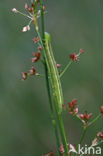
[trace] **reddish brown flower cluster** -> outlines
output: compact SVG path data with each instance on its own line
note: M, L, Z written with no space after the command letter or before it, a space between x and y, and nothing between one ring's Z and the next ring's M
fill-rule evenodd
M76 150L75 151L76 147L76 146L71 144L67 144L67 145L69 149L68 153L70 154L71 152L75 152ZM59 153L60 152L62 156L65 156L65 151L63 145L64 144L61 144L59 149Z
M33 52L33 56L34 56L32 59L32 63L33 63L39 60L41 55L41 53L40 53L42 50L42 46L38 46L37 49L38 49L37 53ZM34 37L33 41L34 43L38 43L39 42L39 38L38 37Z
M100 143L102 139L103 141L103 132L99 132L98 131L97 136L94 140L93 139L92 146L97 146L95 145L99 144L99 141Z
M98 142L98 138L95 138L92 142L92 146L96 146Z
M34 56L32 59L32 63L33 63L39 60L41 55L40 51L36 52L38 53L33 52L33 56Z
M79 52L80 54L84 53L84 49L80 49Z
M29 71L29 73L25 72L22 72L22 80L26 80L29 75L38 75L34 67L32 65L32 67ZM39 45L37 49L39 50L35 53L34 51L33 54L32 63L36 62L40 59L41 55L40 51L42 50L42 47L40 46ZM34 43L38 43L39 42L39 38L37 37L36 36L33 40Z
M57 63L56 66L58 68L62 67L60 66L62 65Z
M86 110L84 114L80 114L78 115L80 119L86 122L88 122L90 119L92 115L91 112L89 115Z
M62 155L64 153L64 149L63 144L61 144L59 150L59 151Z
M25 7L25 9L31 13L35 12L34 11L35 5L35 3L31 3L31 7L30 8L26 2ZM39 1L41 0L36 0L37 3L41 2Z
M43 4L43 11L47 10L46 9L46 8Z
M76 107L77 100L75 99L73 99L71 103L70 101L68 104L69 113L72 115L75 115L81 119L83 123L88 123L88 122L91 118L92 114L90 113L89 115L86 110L84 114L79 114L78 111L78 107ZM64 106L63 104L63 108L66 108L65 104Z
M73 61L78 61L78 55L77 57L76 53L72 53L71 55L70 53L70 59Z
M34 43L38 43L39 41L39 37L34 37L33 40Z
M37 73L34 67L32 65L32 67L29 71L29 73L25 72L22 72L22 80L26 80L29 75L36 75Z
M29 71L29 73L25 72L22 72L22 80L26 80L29 75L38 75L34 67L32 65L32 67ZM40 59L41 53L39 52L43 49L42 48L41 46L38 46L37 50L38 49L37 53L33 52L33 56L34 56L32 59L32 63L36 62ZM38 43L39 42L39 38L37 37L36 36L33 40L34 43Z
M102 132L98 132L97 136L101 139L103 139L103 133Z
M45 155L46 156L54 156L53 152L51 152Z
M103 106L101 106L100 109L100 111L103 117Z
M30 8L26 2L25 7L25 9L31 13L33 13L34 9L34 3L31 4L31 6Z
M83 53L84 53L84 50L82 49L80 49L78 54L74 53L70 54L70 56L69 56L72 61L78 61L79 60L79 56Z
M26 80L28 75L28 73L26 72L22 72L22 80Z
M40 46L38 46L38 50L40 50L41 52L42 48L41 46Z
M77 115L78 111L78 108L76 107L77 99L73 99L72 102L70 102L68 103L69 109L70 114L75 114L76 113Z
M39 60L41 55L40 52L42 49L41 45L40 47L39 45L37 49L38 49L38 52L37 53L33 52L34 59L33 57L32 59L32 63L33 63ZM38 43L39 42L39 38L38 37L34 37L33 41L34 43Z
M32 67L29 71L30 76L31 75L35 75L36 73L36 71L34 67L32 65Z

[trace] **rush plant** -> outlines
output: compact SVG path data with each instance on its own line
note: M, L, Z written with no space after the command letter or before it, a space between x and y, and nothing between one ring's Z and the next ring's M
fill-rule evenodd
M53 126L56 140L57 148L58 153L55 153L51 152L47 154L44 155L47 156L52 156L56 155L61 156L69 156L73 155L75 156L79 153L77 153L78 149L82 143L83 140L85 136L87 129L93 124L100 118L103 116L103 106L101 106L100 110L100 114L91 121L90 121L92 114L86 111L83 113L78 113L77 101L78 100L74 99L66 105L65 106L64 102L61 83L61 79L65 73L71 65L73 63L79 60L80 55L84 53L84 50L82 49L79 50L78 54L74 53L70 54L70 60L68 64L67 64L62 72L59 72L60 64L56 64L56 62L53 53L51 43L51 37L49 33L45 32L45 27L44 16L46 12L46 9L43 3L43 0L34 0L36 1L31 0L30 5L29 7L28 4L25 4L25 8L28 13L29 14L25 14L19 11L15 8L12 9L12 12L23 15L29 19L29 21L28 25L23 28L21 32L25 32L30 30L30 25L33 23L36 33L33 42L38 45L37 52L33 54L32 62L33 64L39 61L39 59L42 63L44 67L45 71L45 78L48 96L49 98L49 102L48 106L50 106L50 110L52 125ZM62 116L63 109L67 109L71 115L81 122L83 126L83 131L77 145L75 146L71 145L69 141L69 140L66 139L66 135L63 121ZM32 66L29 72L23 72L22 75L22 80L26 80L30 75L36 76L40 76L40 75L33 66ZM93 141L91 145L91 147L96 146L102 143L103 137L103 133L99 132L96 137ZM41 18L41 26L38 25L38 19ZM41 27L41 32L40 30Z

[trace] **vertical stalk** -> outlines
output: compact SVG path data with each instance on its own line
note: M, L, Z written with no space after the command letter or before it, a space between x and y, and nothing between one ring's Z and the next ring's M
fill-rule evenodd
M62 93L61 88L56 87L59 89L60 89L59 94L61 90L61 95L61 96L57 98L56 99L54 95L54 101L56 113L59 127L60 131L61 137L63 144L65 152L65 156L66 156L70 155L68 153L68 148L66 138L64 127L61 113L57 111L59 110L58 109L57 104L61 101L59 101L60 99L58 98L62 98ZM42 33L42 39L44 50L45 55L44 53L44 60L45 58L46 53L45 53L47 49L46 50L45 43L45 38L44 23L44 17L43 6L43 2L44 1L40 0L41 13L41 17ZM50 71L48 65L48 59L45 64L45 68L46 80L47 87L49 99L51 102L50 98L51 100L50 88L49 83L48 76L50 76ZM57 130L56 125L55 128L55 133L57 141L57 145L59 145L59 139ZM56 79L54 78L58 79L58 72L55 70L54 69L55 75L53 79ZM51 88L53 87L52 80L50 77ZM62 84L58 83L59 79L58 81L57 79L57 85L55 81L55 83L58 87L58 85L61 86L61 85ZM56 121L55 123L52 119L53 123L53 126L57 124L56 123ZM56 89L53 93L53 89L52 91L53 95L55 91L56 94ZM52 103L50 103L50 108L52 105ZM55 69L55 64L54 67ZM53 113L52 115L54 115ZM51 73L52 75L52 72Z
M62 118L62 114L57 112L59 111L56 109L58 109L57 106L56 100L54 97L54 104L56 112L58 123L61 137L64 149L65 153L65 156L69 156L68 152L69 150L68 149L66 137L64 126Z
M58 133L57 126L55 119L54 113L53 109L51 96L50 89L49 81L48 76L47 67L45 64L45 73L46 83L47 89L49 100L50 108L50 112L52 123L54 130L56 139L57 149L59 156L61 156L59 149L60 147L59 137Z
M77 144L77 148L75 149L78 149L78 146L81 145L84 138L87 130L87 126L84 126L83 129L82 135L81 135L79 143ZM76 156L76 153L73 155Z
M45 33L44 22L44 18L43 5L43 0L40 0L40 4L41 16L41 21L42 33L42 39L44 47L45 47Z
M80 140L78 144L81 144L83 140L87 130L87 127L84 127L83 130Z
M57 148L59 156L61 156L59 149L60 147L59 137L58 133L57 126L56 122L54 118L55 118L54 115L53 109L51 96L50 89L49 80L48 75L48 71L46 63L46 61L44 65L45 70L45 74L46 84L48 94L50 106L50 111L52 122L53 127L54 129L56 140ZM43 2L44 1L40 0L40 4L41 16L41 21L42 35L42 41L43 45L42 45L44 48L44 53L45 51L45 34L44 21L44 17L43 6ZM45 60L45 56L44 59Z

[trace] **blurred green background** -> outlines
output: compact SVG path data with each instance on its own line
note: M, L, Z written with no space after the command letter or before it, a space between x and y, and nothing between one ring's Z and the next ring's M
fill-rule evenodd
M31 31L23 34L21 31L23 27L28 24L28 19L16 14L11 13L11 9L14 7L24 12L24 3L30 1L22 0L15 1L13 0L0 0L0 65L0 156L40 156L52 150L56 151L55 137L51 123L48 100L45 84L45 80L43 77L39 78L32 77L32 78L25 81L21 81L21 72L28 71L32 65L31 61L32 53L37 48L33 45L32 40L35 35L33 26ZM62 83L64 95L65 103L69 102L74 98L78 98L79 112L83 112L86 110L93 113L93 119L99 112L100 105L103 105L103 38L103 1L101 0L45 0L45 4L48 12L45 17L46 25L46 31L50 33L52 37L52 43L55 57L58 63L62 64L62 70L68 62L70 53L74 52L78 52L81 47L86 51L81 57L79 62L72 65L69 70L62 79ZM67 138L72 144L76 144L79 140L82 129L81 124L75 119L66 111L63 114ZM89 128L85 138L85 143L89 145L98 131L103 130L103 119L100 119L96 124ZM34 65L38 72L43 74L44 70L40 62Z

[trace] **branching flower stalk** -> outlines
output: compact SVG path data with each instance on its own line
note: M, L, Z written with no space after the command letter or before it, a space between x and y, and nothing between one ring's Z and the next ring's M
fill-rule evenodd
M65 72L66 72L73 62L77 62L78 61L80 56L85 51L82 49L80 49L78 54L74 53L70 54L70 59L69 63L65 66L64 70L60 73L59 74L58 68L60 68L60 64L56 64L56 62L53 53L51 43L51 39L50 34L45 32L45 28L44 15L46 13L45 8L43 2L43 0L35 0L35 2L31 0L31 7L30 7L26 4L25 3L25 8L28 13L30 14L25 14L19 11L15 8L11 9L14 13L18 13L26 17L30 20L27 26L23 27L22 32L30 31L30 27L31 23L33 23L35 27L37 37L34 37L33 42L38 45L38 49L37 53L33 52L32 64L38 61L39 60L41 61L44 67L45 71L45 76L47 91L49 100L50 110L51 119L55 134L57 147L58 155L61 156L70 156L72 152L72 154L76 155L78 154L74 152L78 150L78 145L81 145L83 141L88 127L95 123L97 120L103 116L103 106L101 106L100 110L100 114L94 119L90 122L90 121L92 114L88 114L86 110L84 114L80 113L78 108L76 104L78 100L74 99L73 98L72 102L69 102L67 106L64 103L62 88L60 79L61 79ZM65 130L63 122L62 115L63 108L67 108L70 114L74 116L76 118L83 124L83 131L81 135L80 139L78 143L75 147L68 142L67 141ZM29 73L27 72L22 72L22 80L26 80L29 76L40 76L42 75L38 73L34 67L33 65L32 67L29 71ZM94 141L96 145L103 142L102 141L103 137L103 133L99 132L96 139ZM41 28L38 24L38 18L41 17ZM54 156L53 152L49 153L44 156ZM40 6L40 8L38 11L38 6ZM41 34L40 31L40 27L41 29Z

